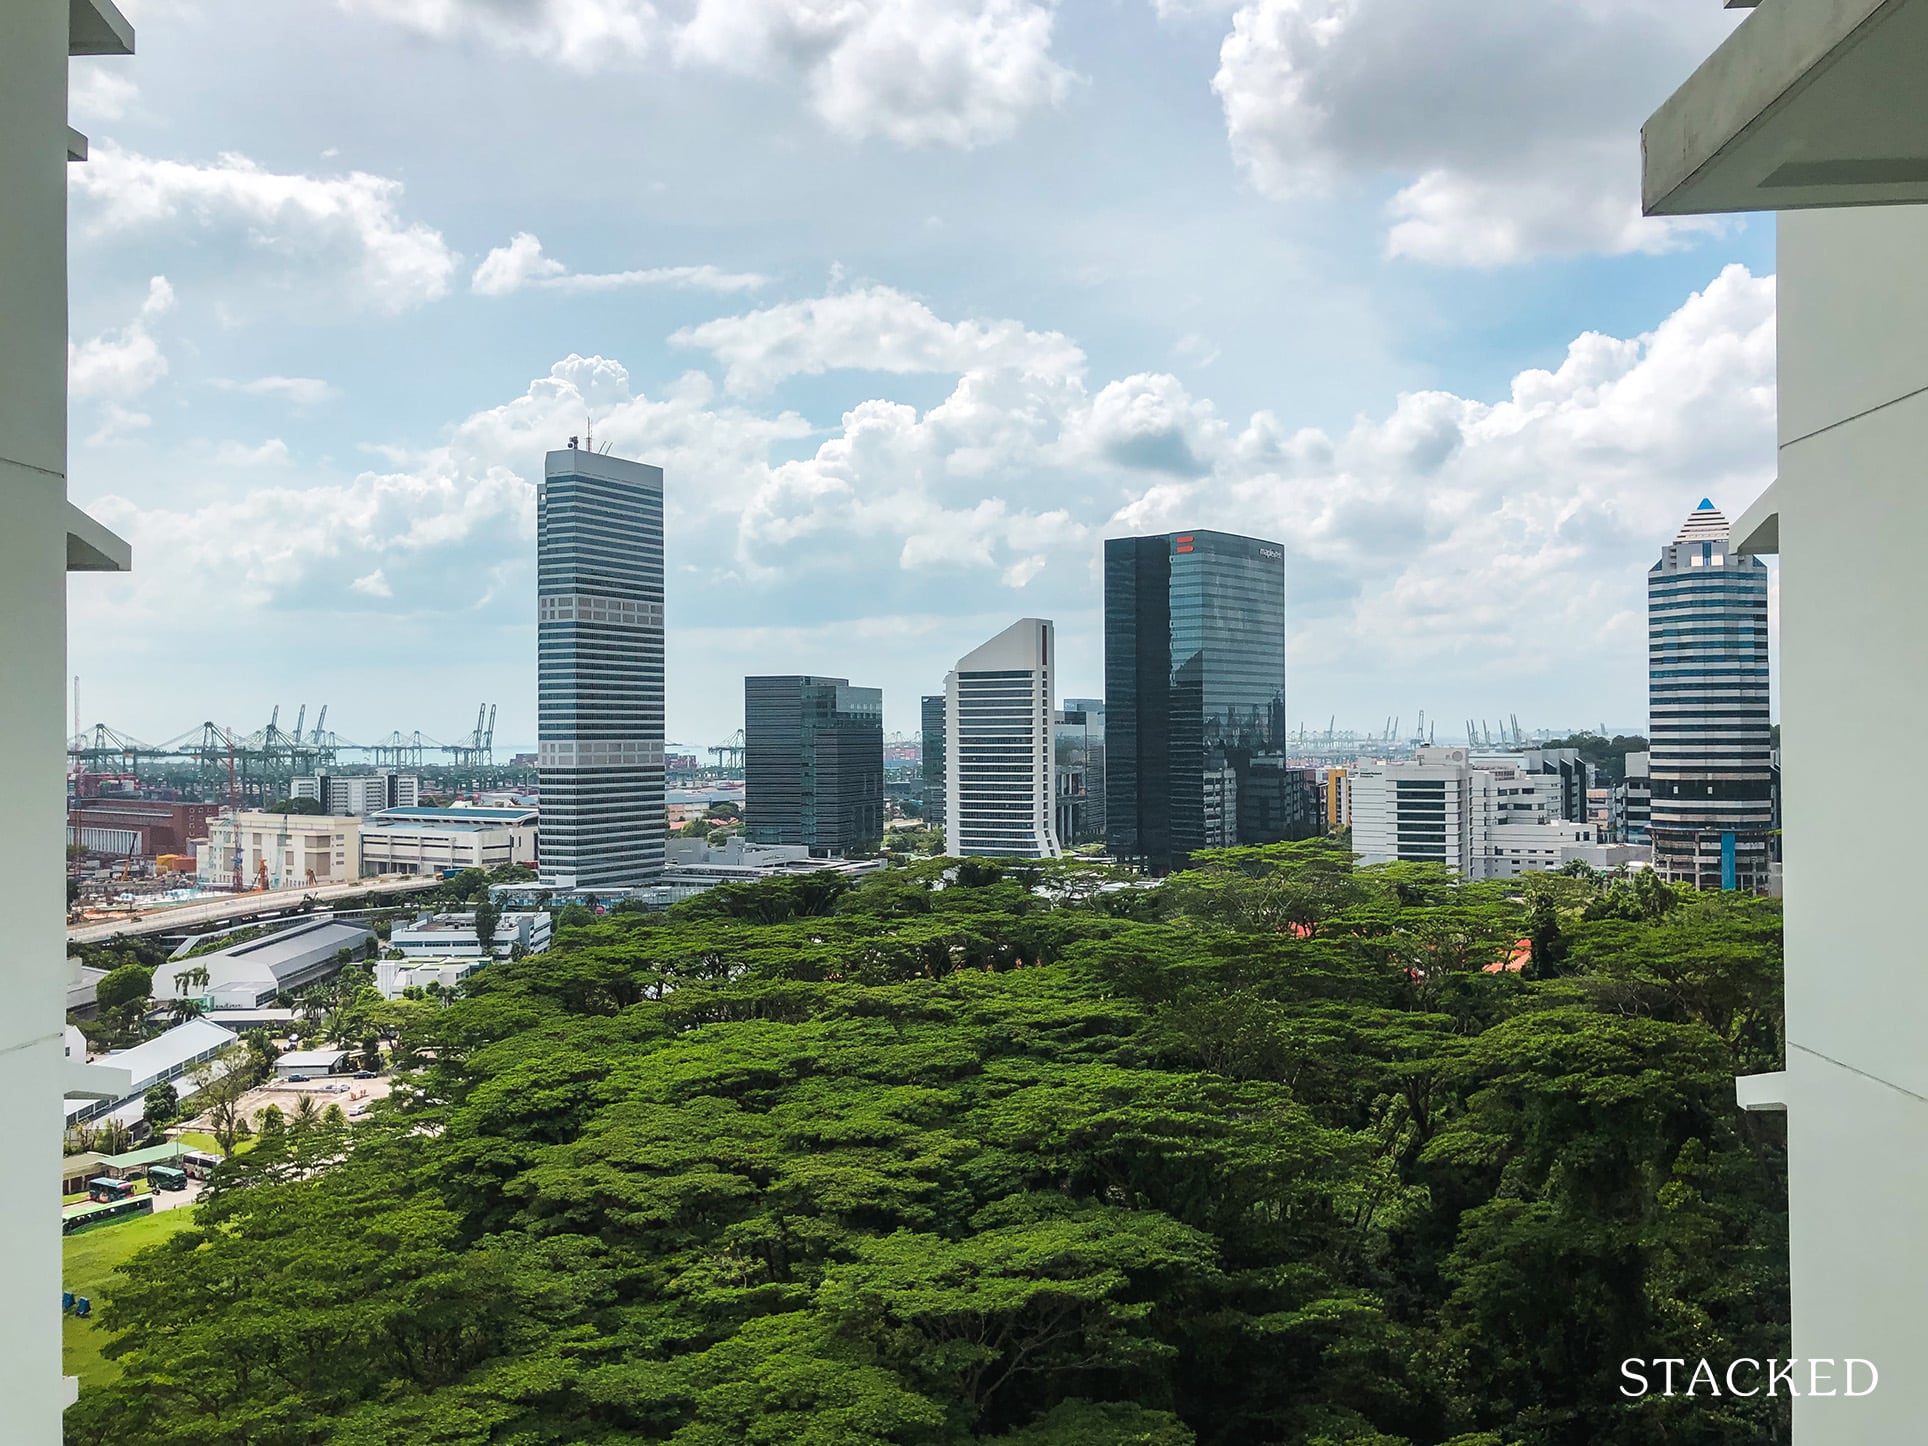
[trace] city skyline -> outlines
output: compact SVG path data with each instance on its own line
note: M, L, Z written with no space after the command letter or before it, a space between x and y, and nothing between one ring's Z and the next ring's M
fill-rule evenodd
M1107 14L1029 4L995 55L952 44L975 0L933 10L931 58L957 57L957 87L885 86L855 19L799 49L753 18L736 76L710 33L624 0L586 0L586 12L636 21L569 44L547 3L495 24L489 7L328 3L273 16L231 0L145 3L139 66L75 61L73 118L94 151L72 174L72 495L133 543L135 571L73 595L82 714L155 742L209 719L251 728L305 700L349 736L465 732L477 702L500 702L499 740L533 742L529 550L539 454L586 430L683 480L666 517L673 590L669 734L702 745L733 731L738 677L853 669L840 644L855 639L901 733L940 661L1024 612L1058 620L1066 692L1100 692L1099 616L1088 598L1103 536L1197 526L1280 537L1291 554L1296 689L1308 724L1509 713L1553 728L1639 718L1644 602L1633 570L1683 509L1710 492L1738 510L1773 477L1772 227L1634 220L1637 123L1735 15L1648 3L1578 16L1485 6L1455 19L1370 0L1308 40L1273 0L1238 7L1131 4ZM1405 68L1409 55L1435 56L1480 102L1477 118ZM436 698L366 697L366 675L405 677L433 657ZM566 107L597 118L591 134L558 142L552 118ZM351 115L314 99L352 86L365 102ZM225 665L237 638L260 642L244 671ZM466 128L420 127L421 113L468 114ZM1290 91L1304 104L1266 111L1253 97ZM1524 46L1559 63L1511 66Z

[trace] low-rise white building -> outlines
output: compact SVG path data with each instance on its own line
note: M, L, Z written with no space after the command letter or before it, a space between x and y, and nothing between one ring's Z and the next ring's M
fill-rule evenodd
M182 1079L238 1042L236 1034L207 1020L198 1018L189 1020L144 1043L103 1056L99 1062L126 1071L129 1083L112 1097L66 1101L66 1126L86 1123L141 1101L149 1087ZM179 1089L183 1097L192 1091L189 1087Z
M1599 826L1562 817L1570 787L1558 774L1528 769L1506 759L1475 759L1466 748L1420 748L1412 761L1362 763L1350 772L1354 848L1365 866L1400 861L1439 863L1468 879L1500 879L1559 868L1576 848L1590 848L1603 842Z
M385 999L400 998L409 988L426 988L432 984L444 990L453 990L461 981L481 968L484 962L480 957L427 958L402 961L384 960L376 964L376 984Z
M360 856L362 873L369 876L400 874L427 875L468 868L489 870L509 864L534 864L537 856L537 810L523 805L479 806L403 807L385 809L360 822Z
M290 785L290 798L315 800L323 804L331 815L367 815L391 808L414 806L420 798L420 785L418 776L389 771L365 775L322 775L293 778Z
M309 1078L343 1072L347 1069L350 1052L344 1048L331 1048L291 1051L278 1057L275 1063L276 1078L284 1081L297 1078Z
M474 912L422 915L408 925L396 924L391 934L389 945L411 959L446 958L510 958L519 946L524 953L540 952L549 946L553 920L546 910L499 914L490 949L485 951L478 934Z
M246 812L210 819L208 841L196 844L198 877L205 886L220 889L282 889L351 882L361 877L360 820L354 817ZM236 872L237 834L241 866Z
M665 907L724 884L758 882L781 877L828 872L859 876L886 868L886 859L850 860L811 857L807 847L795 845L761 845L748 842L740 835L733 835L715 847L701 839L671 837L666 844L666 867L658 882L631 895L652 907Z
M365 926L320 914L286 929L209 954L170 960L157 969L150 989L156 999L193 998L206 1009L255 1008L269 1004L279 994L290 993L330 976L340 968L340 951L346 947L358 959L374 934Z

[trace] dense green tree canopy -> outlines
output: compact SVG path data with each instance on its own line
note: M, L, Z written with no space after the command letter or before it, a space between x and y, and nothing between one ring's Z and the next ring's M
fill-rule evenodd
M542 1446L619 1441L728 1446L1738 1446L1772 1438L1783 1401L1624 1401L1618 1364L1627 1356L1787 1355L1783 1147L1768 1126L1733 1109L1733 1074L1779 1062L1779 927L1773 902L1669 894L1653 915L1585 917L1603 890L1589 879L1470 886L1416 865L1358 871L1330 847L1228 850L1154 889L1066 865L922 862L862 883L811 877L711 892L665 915L574 916L550 952L482 970L455 1004L393 1019L398 1051L429 1061L366 1121L274 1117L218 1175L195 1228L136 1258L102 1314L124 1374L68 1412L69 1439L293 1446ZM1531 967L1490 972L1531 938Z

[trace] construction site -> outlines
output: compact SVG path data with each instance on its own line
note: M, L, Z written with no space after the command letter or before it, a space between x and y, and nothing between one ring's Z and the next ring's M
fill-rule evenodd
M305 703L287 728L276 705L264 725L248 730L207 721L163 741L150 742L104 723L75 728L68 745L70 824L68 834L70 924L125 918L143 909L187 904L223 893L258 891L267 885L249 877L218 892L197 876L194 845L226 827L232 837L237 814L284 805L297 790L297 780L406 771L424 799L471 799L496 791L534 791L535 759L527 755L498 762L494 744L496 705L481 704L470 730L449 742L419 730L395 731L363 743L328 728L326 704L317 711L311 728Z

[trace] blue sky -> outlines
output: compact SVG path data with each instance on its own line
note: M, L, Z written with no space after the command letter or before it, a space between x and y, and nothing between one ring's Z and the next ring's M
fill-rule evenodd
M952 659L1023 614L1057 619L1064 695L1102 694L1095 563L1103 536L1190 526L1260 533L1288 549L1290 718L1375 726L1387 716L1518 716L1525 725L1637 724L1644 713L1644 569L1702 494L1738 513L1773 473L1772 223L1657 223L1637 218L1638 124L1735 22L1714 3L1409 0L659 0L128 0L140 54L74 64L73 112L95 155L72 171L72 494L135 543L136 573L72 583L72 652L84 713L154 742L210 719L250 728L305 701L356 740L403 728L451 739L491 700L505 741L533 738L533 487L544 451L583 427L668 473L671 736L701 744L739 726L744 672L831 672L886 689L887 725L908 731Z

